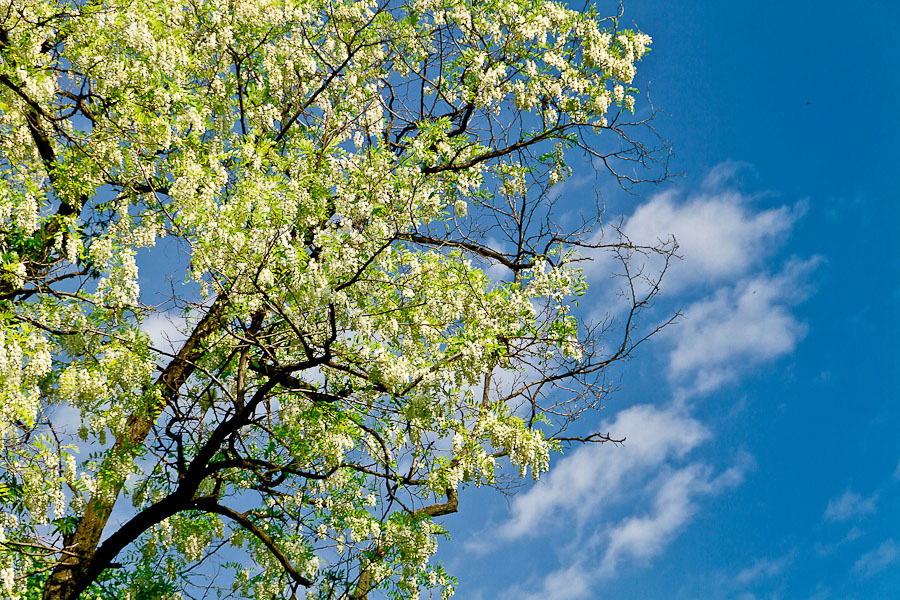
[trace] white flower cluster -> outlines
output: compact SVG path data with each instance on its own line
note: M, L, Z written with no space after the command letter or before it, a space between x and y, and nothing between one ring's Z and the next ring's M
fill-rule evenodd
M2 586L2 591L9 595L13 594L16 586L15 575L15 570L10 566L4 566L0 571L0 586Z
M133 254L129 252L118 256L114 267L109 271L107 276L102 278L98 284L98 293L103 299L106 305L114 308L135 306L139 299L138 268Z
M511 462L519 468L520 476L524 477L530 466L532 476L535 480L549 468L549 455L550 447L539 430L526 428L522 420L517 417L488 412L477 424L476 431L483 431L495 447L501 448L507 452Z
M586 287L584 276L582 270L571 265L572 257L568 257L559 264L551 266L546 259L541 258L537 259L532 267L523 273L523 277L528 281L527 292L530 297L537 298L548 298L559 301L578 293Z
M12 430L8 429L17 421L31 426L37 419L41 394L40 381L52 371L52 358L47 338L39 332L10 327L5 329L0 328L0 439Z

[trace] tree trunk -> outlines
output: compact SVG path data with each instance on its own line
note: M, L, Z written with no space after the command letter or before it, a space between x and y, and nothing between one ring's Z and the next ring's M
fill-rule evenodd
M77 553L77 557L67 555L51 573L44 587L42 600L76 600L83 590L93 582L84 580L102 537L104 529L112 513L115 502L124 484L124 478L105 485L113 487L106 492L98 491L87 504L84 514L66 545L66 551ZM128 420L125 435L117 439L100 472L115 472L109 468L117 455L134 455L133 448L141 446L158 416L194 371L194 362L205 352L200 343L221 326L220 320L228 303L227 294L222 293L217 298L178 353L162 372L156 382L156 387L162 391L163 401L150 412L140 411L133 413ZM103 500L104 496L113 500Z

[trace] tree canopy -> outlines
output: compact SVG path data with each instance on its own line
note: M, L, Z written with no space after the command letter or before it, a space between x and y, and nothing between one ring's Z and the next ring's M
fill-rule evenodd
M0 594L6 598L159 598L180 597L322 598L415 597L424 588L451 595L454 579L430 560L444 527L435 519L457 511L461 486L505 484L547 470L550 453L566 443L609 440L604 434L576 435L567 429L586 410L597 407L609 389L603 373L655 330L637 330L635 318L657 291L658 279L629 269L633 252L672 252L599 236L599 207L555 219L559 186L572 172L567 162L574 151L625 185L665 175L645 142L649 117L635 118L635 67L651 40L588 7L579 11L547 0L122 0L3 0L0 7L0 508ZM579 320L572 307L587 285L578 261L601 247L619 256L628 309L596 324ZM168 319L173 344L149 334Z

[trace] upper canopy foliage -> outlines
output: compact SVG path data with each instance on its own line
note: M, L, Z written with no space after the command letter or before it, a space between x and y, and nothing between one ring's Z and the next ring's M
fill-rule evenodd
M627 259L637 248L622 239L610 245L624 261L630 308L619 325L579 323L569 308L587 286L574 261L580 248L602 246L596 209L575 227L560 228L553 219L552 186L569 176L565 150L579 146L625 184L638 181L626 161L647 165L654 155L630 133L633 126L635 63L648 50L649 36L616 28L616 21L544 0L417 0L409 2L338 0L83 1L3 0L0 4L0 440L0 581L4 597L76 598L85 590L110 597L155 598L211 592L250 597L364 598L376 588L393 597L415 597L421 587L452 590L452 579L430 563L440 529L431 519L456 511L460 485L501 484L504 463L518 476L547 470L549 452L566 440L566 426L605 395L602 371L641 341L632 319L656 292L656 285L637 287ZM146 334L167 317L182 325L175 349ZM160 298L164 274L176 274L169 298Z

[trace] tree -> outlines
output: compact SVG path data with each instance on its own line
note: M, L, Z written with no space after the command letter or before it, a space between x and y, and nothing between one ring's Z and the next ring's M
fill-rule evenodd
M453 579L429 562L443 529L434 519L457 511L460 486L503 484L547 469L549 453L566 443L607 441L607 435L566 433L581 412L598 406L609 389L603 374L656 329L638 330L634 319L658 291L658 280L629 270L634 252L659 252L667 261L673 246L643 247L598 236L599 209L564 227L554 220L557 184L569 176L568 151L579 148L626 186L642 179L628 163L651 167L657 155L641 141L649 119L626 120L634 111L634 67L651 41L588 8L579 12L545 0L186 0L178 5L167 0L4 0L0 12L0 226L3 230L0 281L0 461L0 583L4 596L52 599L192 596L366 598L373 589L392 597L414 597L422 587L452 592ZM597 325L579 321L570 307L587 288L578 261L600 247L622 259L630 309ZM171 350L146 333L164 315L181 318L183 339ZM165 267L173 277L168 298L156 296Z

